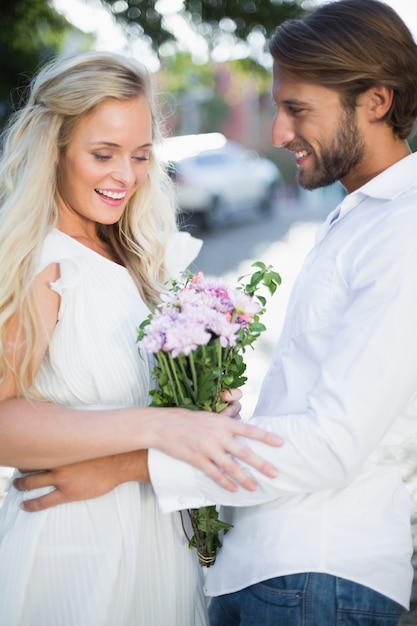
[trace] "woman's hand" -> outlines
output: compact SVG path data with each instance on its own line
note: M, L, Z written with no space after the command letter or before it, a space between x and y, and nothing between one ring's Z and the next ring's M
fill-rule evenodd
M278 448L284 443L280 437L239 419L241 391L236 389L224 394L229 406L220 414L182 409L156 409L151 421L154 432L152 446L201 470L228 491L236 491L238 484L250 491L255 490L258 485L239 464L240 460L269 477L277 477L278 471L276 467L254 452L242 438L251 439ZM21 506L25 511L34 512L67 502L83 500L102 496L124 482L133 481L150 482L147 461L147 450L139 450L92 459L37 472L15 479L14 486L17 490L28 491L49 486L56 488L52 492L36 498L25 500Z
M266 431L240 419L231 419L227 415L228 408L220 414L172 408L161 409L155 422L154 439L150 447L155 448L173 457L190 464L201 470L225 489L232 492L237 490L237 483L249 491L254 491L257 487L255 480L245 472L239 461L251 466L268 477L275 478L278 474L278 469L249 447L249 442L242 441L242 438L261 442L270 446L279 447L283 445L283 440L278 435ZM230 410L235 414L236 404Z

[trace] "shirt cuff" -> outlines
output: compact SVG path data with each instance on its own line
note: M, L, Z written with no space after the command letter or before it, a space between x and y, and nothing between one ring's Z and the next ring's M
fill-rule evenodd
M152 485L156 494L161 509L164 513L191 508L197 508L210 505L214 503L203 496L196 483L195 476L196 470L191 465L175 459L156 449L149 449L148 454L148 467Z

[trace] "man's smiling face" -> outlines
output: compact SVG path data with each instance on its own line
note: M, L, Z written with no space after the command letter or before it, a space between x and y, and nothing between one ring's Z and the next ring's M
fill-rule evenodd
M337 181L343 181L353 169L359 166L365 155L365 142L358 125L357 109L350 109L342 105L339 92L316 84L298 80L281 71L278 63L274 61L273 82L273 96L277 109L272 131L272 139L275 146L283 147L294 153L298 169L297 179L300 185L306 189L314 189L332 184Z

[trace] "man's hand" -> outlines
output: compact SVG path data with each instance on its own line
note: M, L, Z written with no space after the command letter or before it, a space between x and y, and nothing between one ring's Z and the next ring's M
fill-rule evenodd
M132 481L149 482L149 475L147 463L147 449L123 454L109 456L72 464L34 473L14 480L13 486L20 491L28 491L44 487L51 486L55 488L52 492L37 498L25 500L21 505L22 509L28 512L34 512L67 502L84 500L98 497L107 493L122 483Z
M235 419L240 419L240 415L241 405L240 401L242 397L242 391L237 388L228 391L224 391L219 394L224 401L228 403L227 407L222 411L222 414Z

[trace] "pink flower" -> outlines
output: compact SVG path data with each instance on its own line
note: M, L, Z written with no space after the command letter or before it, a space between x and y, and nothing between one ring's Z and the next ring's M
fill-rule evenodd
M204 277L203 272L200 271L192 277L192 281L191 281L193 285L199 284L203 284L204 282Z
M252 321L253 317L253 315L251 314L239 314L238 317L239 320L249 323Z

